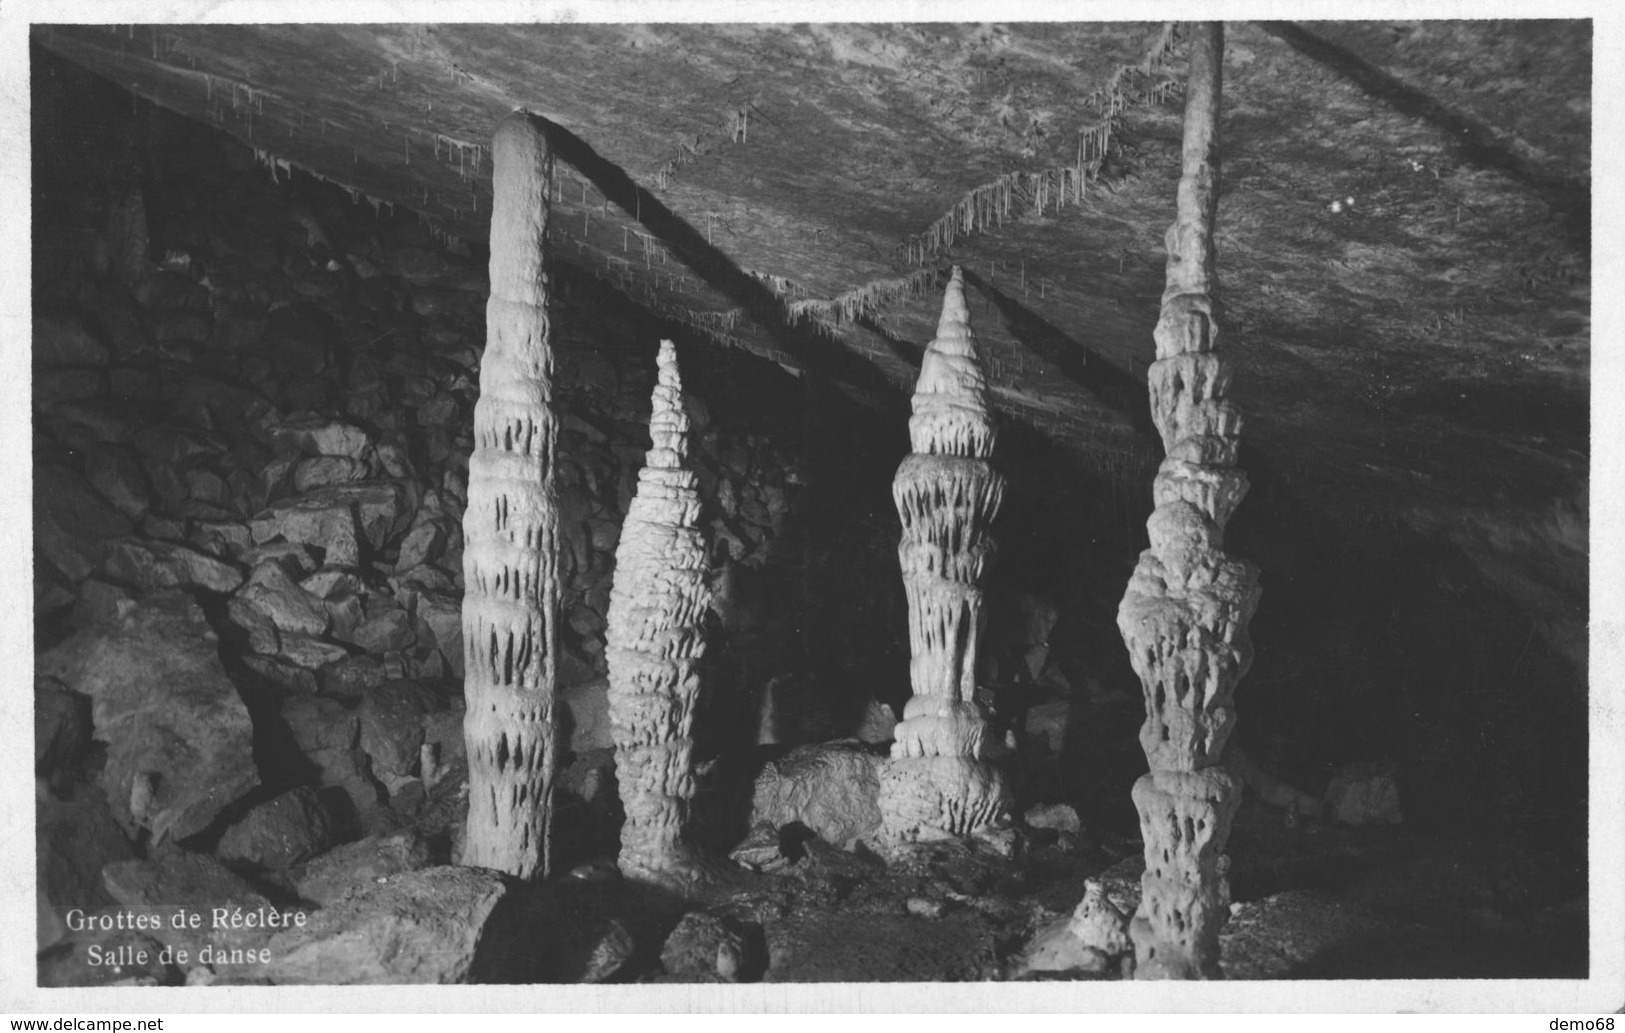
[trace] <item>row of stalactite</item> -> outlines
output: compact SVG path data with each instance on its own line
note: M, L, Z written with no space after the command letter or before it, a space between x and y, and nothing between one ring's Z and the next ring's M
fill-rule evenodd
M1167 233L1168 272L1149 383L1152 414L1167 454L1155 479L1149 537L1119 609L1119 626L1145 691L1146 717L1139 736L1151 770L1133 788L1146 848L1142 903L1131 926L1139 977L1205 978L1219 975L1217 934L1229 906L1223 849L1242 789L1220 760L1235 720L1232 691L1252 659L1246 628L1259 599L1256 567L1223 553L1223 529L1248 488L1235 462L1242 419L1227 397L1231 368L1218 353L1213 239L1217 200L1217 118L1222 28L1214 23L1194 33L1177 219ZM545 242L551 159L544 134L532 117L516 112L495 134L490 305L465 527L467 677L470 810L464 861L528 877L545 871L555 752L553 718L557 645L556 500L552 479L557 420L552 410ZM903 529L898 554L908 602L912 690L880 778L881 846L901 850L916 842L971 834L1005 823L1014 797L1002 770L987 758L988 717L976 695L977 648L985 625L984 591L997 550L990 533L1006 484L990 461L999 435L957 266L947 285L937 333L924 352L909 427L912 450L897 470L892 491ZM687 803L693 792L692 729L709 596L697 477L686 465L689 429L674 346L661 344L650 428L652 443L621 533L608 618L609 703L623 806L621 868L630 876L685 886L708 867L681 843Z

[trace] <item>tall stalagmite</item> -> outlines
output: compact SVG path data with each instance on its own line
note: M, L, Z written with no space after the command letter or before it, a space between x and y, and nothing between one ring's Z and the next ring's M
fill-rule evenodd
M688 801L693 794L691 719L700 687L699 662L706 646L701 627L711 599L706 580L706 549L698 526L700 506L697 475L686 467L689 425L673 343L661 342L650 426L652 444L620 534L608 618L606 655L610 684L608 699L616 753L616 773L626 817L621 832L620 867L626 876L685 882L695 871L694 859L680 842Z
M885 838L894 842L963 834L990 823L1009 808L1009 794L1001 773L982 758L987 721L974 695L978 645L984 627L983 585L996 549L988 531L1002 501L1005 480L988 462L998 437L965 301L961 271L955 267L946 291L937 333L924 354L909 427L913 453L903 460L892 487L903 527L899 555L909 609L912 696L896 729L891 759L882 773L879 801Z
M557 419L553 407L546 240L552 155L543 131L529 115L516 111L499 125L493 141L493 201L490 237L490 296L487 308L487 342L482 360L464 526L465 733L469 765L469 811L462 863L496 869L525 878L546 873L555 749L556 660L558 652L557 498L553 480Z
M1218 937L1229 903L1224 847L1241 794L1241 783L1219 764L1234 723L1233 689L1253 658L1247 628L1260 594L1256 566L1229 557L1222 549L1223 529L1248 488L1247 478L1235 465L1242 420L1226 396L1232 370L1216 350L1218 332L1213 231L1217 208L1219 168L1217 119L1221 94L1222 23L1203 23L1195 32L1184 126L1183 171L1178 190L1176 220L1167 232L1167 279L1155 340L1158 360L1149 369L1151 407L1167 453L1154 482L1154 511L1148 522L1150 548L1142 553L1119 610L1118 623L1145 691L1146 717L1139 736L1151 770L1133 788L1146 850L1142 902L1131 926L1140 978L1212 978L1220 975Z

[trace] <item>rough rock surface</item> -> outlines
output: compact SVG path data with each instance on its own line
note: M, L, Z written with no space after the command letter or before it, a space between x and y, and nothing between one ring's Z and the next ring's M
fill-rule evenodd
M301 787L282 794L253 808L226 830L216 850L221 858L264 868L284 869L324 851L332 844L333 822L314 789Z
M430 845L419 835L409 830L368 838L340 846L311 859L297 871L294 881L301 898L325 906L330 905L352 892L385 882L394 876L428 867L430 863Z
M113 901L102 885L102 867L132 858L135 854L99 789L84 785L67 800L43 796L35 802L35 847L39 862L37 884L39 912L38 936L41 949L69 935L62 916L66 909L76 907L90 909Z
M1397 766L1392 762L1379 761L1350 764L1338 770L1327 787L1324 798L1331 815L1337 821L1351 825L1374 824L1400 824L1403 820L1399 790L1396 780Z
M443 865L388 877L313 914L307 926L278 933L268 942L273 958L265 973L276 984L442 984L501 979L522 955L514 949L523 924L511 881L495 871Z
M855 742L840 742L801 746L764 767L753 788L750 822L754 826L764 822L778 828L799 822L826 842L842 848L879 831L882 818L878 803L881 773L886 763L885 754Z
M355 714L359 727L359 744L371 759L374 770L381 774L408 776L417 770L424 741L424 721L428 714L444 708L440 697L425 685L409 680L395 680L367 689Z
M667 974L690 980L736 982L757 979L765 966L760 932L729 916L697 911L685 915L667 937L661 951L661 962Z
M215 637L195 602L179 593L150 597L115 625L83 630L38 658L38 671L91 698L95 737L108 744L107 762L100 781L116 813L127 826L146 828L156 840L187 837L205 829L223 809L259 783L253 759L252 727L247 708L220 661Z

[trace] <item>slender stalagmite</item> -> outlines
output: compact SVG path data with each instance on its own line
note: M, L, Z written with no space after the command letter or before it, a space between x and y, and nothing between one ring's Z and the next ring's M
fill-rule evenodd
M553 480L557 419L553 408L547 255L548 193L552 155L543 131L529 115L516 111L498 126L493 143L493 201L490 236L490 293L464 523L465 733L469 766L469 809L463 864L497 869L523 878L546 873L555 749L556 660L558 652L557 498Z
M1151 408L1167 454L1154 481L1154 511L1148 522L1150 548L1142 553L1119 610L1118 623L1145 691L1146 717L1139 736L1151 770L1136 783L1132 794L1140 817L1146 860L1141 904L1131 926L1138 978L1215 978L1220 975L1218 938L1229 904L1224 848L1242 786L1219 762L1234 723L1233 689L1253 658L1247 627L1259 600L1258 571L1252 564L1229 557L1222 549L1223 529L1248 488L1247 476L1235 467L1242 418L1226 396L1232 370L1216 350L1218 332L1213 231L1217 208L1219 168L1217 119L1221 95L1222 23L1202 23L1193 37L1176 220L1167 232L1167 279L1155 336L1157 359L1149 369Z
M983 586L996 550L989 531L1002 499L1005 481L989 462L997 435L964 295L961 271L955 267L946 291L937 334L924 353L909 426L913 453L903 459L892 486L903 529L899 553L909 611L912 696L896 729L891 759L882 773L879 802L885 839L896 843L963 834L995 821L1010 805L1009 793L1000 772L982 758L987 721L974 695L978 643L984 627Z
M674 345L661 342L650 424L652 444L620 534L608 616L606 656L610 683L608 701L616 752L616 774L625 814L619 865L626 876L684 884L703 869L680 841L688 801L693 794L691 725L700 686L699 662L706 646L701 626L711 598L706 581L706 550L698 523L700 507L697 476L686 464L689 428Z

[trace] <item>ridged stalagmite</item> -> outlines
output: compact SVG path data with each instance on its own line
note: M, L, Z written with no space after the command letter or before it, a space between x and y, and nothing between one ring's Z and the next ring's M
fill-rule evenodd
M1005 479L988 463L998 437L965 301L961 271L956 267L947 288L937 334L924 353L909 426L913 453L904 458L893 482L894 499L903 524L899 555L909 610L912 696L896 729L892 757L882 774L879 800L885 838L895 843L964 833L991 823L1009 808L1009 792L999 771L983 760L986 719L974 695L978 645L984 627L983 586L996 550L988 531L1002 501Z
M493 143L493 186L487 340L481 366L464 526L465 733L469 766L469 808L463 864L500 870L524 878L546 873L552 784L555 767L555 667L558 650L557 501L554 485L554 455L557 421L553 406L546 239L551 152L542 130L530 116L517 111L499 124Z
M1224 845L1240 799L1241 785L1219 762L1234 723L1233 689L1252 661L1247 627L1260 597L1257 568L1222 551L1223 528L1247 491L1247 476L1235 467L1241 415L1226 397L1232 371L1218 352L1213 231L1217 207L1221 23L1198 27L1193 42L1176 221L1167 232L1167 283L1155 336L1157 357L1148 374L1153 417L1167 453L1154 482L1154 511L1148 522L1150 548L1142 554L1119 609L1118 623L1145 691L1146 717L1139 737L1151 769L1133 788L1147 858L1141 905L1131 925L1139 978L1211 978L1220 976L1218 934L1229 911Z
M700 504L696 474L686 467L689 425L673 343L661 342L650 426L652 444L625 519L617 552L607 629L610 716L616 748L616 773L625 814L621 835L620 867L627 876L686 879L695 860L680 842L688 801L693 796L691 719L700 687L699 662L706 646L701 626L711 598L706 579L706 549L699 525Z

